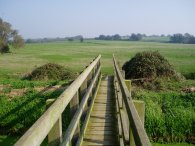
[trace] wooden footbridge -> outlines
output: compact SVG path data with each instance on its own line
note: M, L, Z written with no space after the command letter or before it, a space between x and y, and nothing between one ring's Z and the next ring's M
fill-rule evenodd
M122 145L151 146L147 135L144 129L144 103L140 101L133 101L131 97L130 86L130 82L123 79L121 72L113 54L114 73L115 71L114 77L111 76L107 77L102 77L101 72L101 54L95 59L90 64L56 100L48 100L46 104L51 104L46 111L15 144L15 146L39 146L47 137L48 141L48 145L73 146L86 145ZM62 113L66 108L70 108L71 121L67 129L62 130Z

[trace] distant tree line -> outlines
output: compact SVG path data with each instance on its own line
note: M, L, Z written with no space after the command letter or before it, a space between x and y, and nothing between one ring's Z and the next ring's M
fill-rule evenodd
M99 37L94 38L97 40L118 40L135 41L142 41L140 40L147 41L153 41L149 39L152 38L157 38L152 40L154 41L165 42L177 43L194 44L195 42L195 37L192 35L188 33L185 33L184 35L180 33L175 34L171 35L170 34L166 35L163 34L159 35L149 35L137 33L138 34L132 33L131 35L123 36L118 35L120 34L110 35L99 35ZM167 39L163 41L161 40L162 38L166 38ZM144 38L150 38L148 39L142 39Z
M139 34L132 33L129 37L128 35L126 36L120 36L119 34L111 35L99 35L99 37L94 38L97 40L125 40L136 41L140 41L142 38L143 37L147 36L144 34L137 33Z
M132 33L130 37L129 38L130 41L138 41L142 40L142 37L146 36L139 33L137 34Z
M195 43L195 38L194 36L189 34L190 33L185 33L184 35L179 33L177 34L169 35L171 34L165 35L164 34L158 35L149 35L138 33L133 33L130 35L122 36L118 34L112 35L102 35L104 34L97 36L99 37L95 37L96 40L114 40L135 41L139 41L156 42L164 42L169 43L167 42L176 43L182 43L191 44ZM28 39L27 38L26 43L44 43L48 42L65 41L70 41L70 42L74 41L78 41L82 42L84 41L84 37L81 35L76 35L78 36L70 37L66 37L62 38L58 37L54 38L46 38L32 39ZM93 39L95 38L90 38Z
M11 24L5 21L3 21L0 17L0 53L6 53L10 52L10 46L12 46L14 48L20 48L24 46L24 40L21 35L19 35L17 30L13 29L12 28Z
M121 40L121 36L118 34L114 34L116 35L98 35L100 36L95 38L95 39L100 40Z
M176 33L178 34L172 34L174 35L170 36L170 42L175 43L180 43L191 44L195 44L195 37L194 36L189 34L190 33L185 33L184 35L180 33Z
M54 38L44 38L32 39L28 39L27 38L26 43L45 43L49 42L64 41L71 41L69 42L73 41L77 41L75 40L82 42L84 41L84 37L81 35L76 35L78 36L70 37L66 37L62 38L58 37Z

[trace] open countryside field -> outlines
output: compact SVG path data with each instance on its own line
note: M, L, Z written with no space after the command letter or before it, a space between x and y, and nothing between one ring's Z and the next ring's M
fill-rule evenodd
M112 74L112 54L114 53L121 65L128 60L137 52L149 50L158 51L167 58L177 71L186 74L191 72L195 72L195 45L185 44L176 44L162 43L140 42L116 41L101 41L87 40L83 43L77 42L63 42L49 43L31 44L27 44L24 48L16 50L12 50L12 54L5 54L0 56L0 73L1 77L9 75L18 75L20 76L26 73L31 71L36 67L49 62L54 62L69 67L75 71L81 71L93 58L99 54L102 54L103 72L105 74Z
M5 101L6 96L2 96L2 102L6 110L6 107L13 112L14 113L5 114L8 111L3 111L4 116L0 115L0 117L6 122L2 124L10 122L17 132L24 125L17 124L13 126L14 122L11 121L20 121L19 119L33 111L37 112L31 115L26 122L28 126L34 122L44 111L46 109L45 104L45 100L49 98L57 98L61 92L51 92L40 96L37 91L30 90L32 87L37 86L45 87L52 84L52 82L38 81L32 81L34 82L19 80L23 75L30 72L35 68L49 62L56 63L66 66L72 69L73 71L78 72L82 71L92 60L96 56L101 53L102 57L102 71L104 75L113 74L113 69L112 54L114 53L121 66L122 66L124 62L128 60L132 57L138 52L145 51L149 50L158 51L164 56L165 56L178 72L184 74L195 73L195 45L183 44L155 43L157 42L141 42L119 41L104 41L90 40L86 40L82 43L78 41L68 42L37 43L27 44L24 48L15 50L12 48L11 53L0 55L0 83L11 84L14 89L27 87L29 90L22 100L21 105L27 102L26 106L22 107L20 111L18 110L16 115L13 109L17 109L18 103L20 104L21 97L15 99L10 109L8 107L9 102ZM2 144L11 145L15 142L17 138L4 136L0 136L0 145ZM138 98L143 97L144 100L148 97L153 100L149 102L157 101L156 99L158 92L156 94L152 93L151 94L147 91L143 91L145 96L139 95L137 96ZM188 84L195 86L195 80L189 80ZM182 142L181 146L191 146ZM174 143L169 145L175 146L179 144L174 144ZM162 144L153 144L155 146ZM5 93L10 91L5 90ZM10 80L8 82L5 80ZM159 94L159 99L161 98ZM159 104L155 104L155 106Z

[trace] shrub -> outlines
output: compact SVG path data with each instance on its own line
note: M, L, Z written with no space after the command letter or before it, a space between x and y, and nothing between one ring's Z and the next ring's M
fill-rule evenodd
M10 51L10 49L8 45L4 45L6 46L0 46L0 52L1 54L5 53L9 53Z
M144 51L146 52L141 52L136 54L133 58L128 61L123 65L122 69L125 70L125 77L126 79L139 78L147 78L152 79L160 76L167 77L172 77L175 73L174 69L173 68L169 63L159 52L155 51L156 52L150 51Z
M75 78L76 74L71 71L71 70L64 67L60 65L52 63L47 63L49 64L46 64L37 68L34 70L33 70L31 74L27 76L27 79L34 80L62 80L71 79Z

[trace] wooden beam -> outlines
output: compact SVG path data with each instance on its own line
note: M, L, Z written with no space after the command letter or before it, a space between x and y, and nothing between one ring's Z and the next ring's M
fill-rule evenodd
M78 92L75 93L77 94L75 94L70 102L70 114L71 120L73 118L76 112L79 107L79 99ZM76 143L80 134L80 120L79 120L76 125L76 127L73 133L72 140L72 145L74 146Z
M59 145L62 141L62 122L61 115L50 131L48 135L48 145L51 146L55 146ZM46 99L46 104L47 108L56 100L54 99L48 99L47 101Z
M137 100L133 100L133 102L137 111L138 114L140 118L143 125L144 125L145 111L145 105L144 101ZM130 129L130 134L129 132L130 136L130 146L135 146L135 143L133 135L131 128Z
M126 110L129 120L131 124L131 126L135 141L136 141L136 146L151 146L151 144L144 128L144 126L141 121L133 103L132 99L128 90L125 84L124 80L120 71L117 63L115 59L114 54L113 57L114 66L116 73L116 77L118 82L121 89L123 100L124 98L124 102L126 109Z
M41 117L37 120L23 136L16 142L15 146L26 146L30 144L31 146L35 146L40 145L49 132L55 124L69 103L72 98L78 90L91 71L97 64L99 61L101 57L101 55L99 55L84 71L80 74L66 90L59 96L56 100Z
M71 140L74 135L75 129L76 131L77 125L78 125L83 111L85 106L87 103L89 97L94 85L95 85L96 80L97 81L100 71L101 68L100 67L98 71L97 71L96 75L93 79L83 98L78 108L78 109L74 115L73 119L72 119L70 124L69 125L67 130L63 138L63 142L59 145L63 146L67 146L69 145ZM73 144L74 145L76 145L76 141L77 142L76 140Z
M89 122L90 114L91 114L95 99L97 95L97 93L99 89L101 81L102 75L101 77L101 72L100 75L98 77L98 81L95 93L92 100L91 105L90 104L89 109L87 113L86 118L83 124L83 126L81 130L81 134L77 143L76 146L80 146L82 144L85 132L86 132L86 128ZM100 65L99 67L101 67Z
M85 80L79 89L79 96L81 97L79 97L81 102L81 100L82 100L87 90L87 79L85 79ZM88 107L87 103L84 108L83 113L81 119L81 121L84 121L85 118L87 113Z

